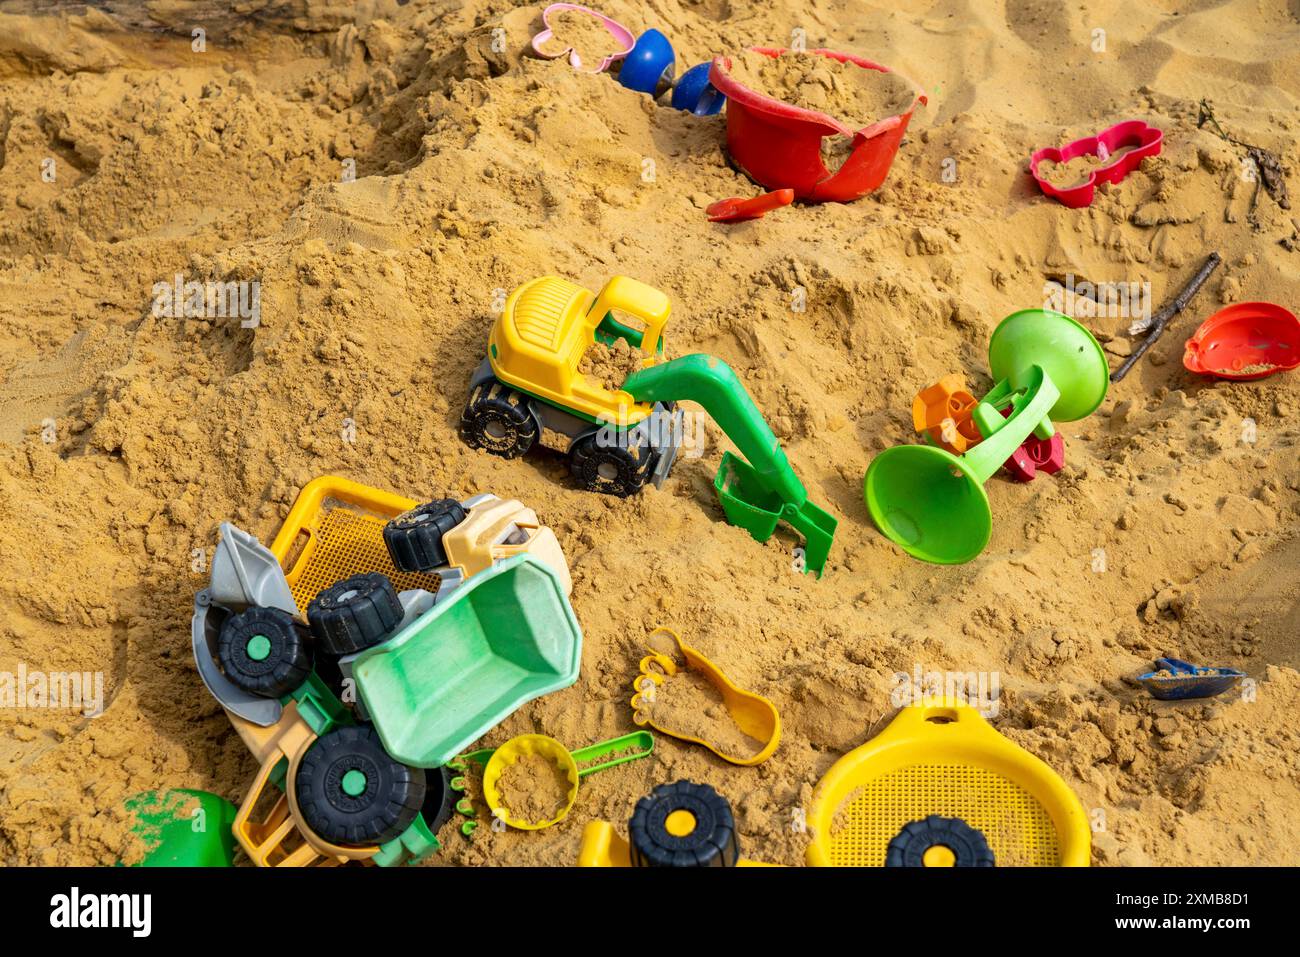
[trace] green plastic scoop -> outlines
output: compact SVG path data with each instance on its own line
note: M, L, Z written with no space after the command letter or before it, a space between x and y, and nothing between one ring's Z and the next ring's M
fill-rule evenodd
M208 792L189 789L175 789L163 792L143 792L127 800L124 807L136 819L131 831L145 844L146 854L138 866L149 867L224 867L233 865L234 837L232 829L236 812L234 805L220 796Z
M724 452L714 484L728 522L746 529L758 542L770 539L780 521L785 521L805 538L804 569L820 576L828 556L837 522L833 515L809 501L807 492L790 466L780 444L734 371L722 359L695 353L641 370L630 375L621 387L639 402L693 401L702 406L737 447L743 457Z
M992 534L992 515L984 485L1031 434L1047 440L1055 433L1051 420L1072 421L1085 417L1101 404L1110 381L1104 352L1088 330L1067 316L1046 310L1025 310L1004 318L989 340L990 367L997 383L975 408L972 417L984 439L961 457L927 445L896 446L874 458L864 480L864 500L874 522L886 536L916 558L941 565L969 562L983 550ZM1009 406L1013 413L1005 419L1000 411Z

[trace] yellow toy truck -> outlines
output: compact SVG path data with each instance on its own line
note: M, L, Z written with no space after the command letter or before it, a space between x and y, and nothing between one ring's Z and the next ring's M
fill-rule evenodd
M419 503L336 477L323 477L305 486L270 549L233 525L223 524L208 587L197 594L192 629L193 651L199 674L259 763L259 771L233 822L234 838L257 866L324 866L355 862L388 865L418 861L439 849L437 831L457 811L472 813L456 796L460 780L447 768L448 760L524 702L576 681L581 637L567 599L572 586L567 564L553 531L522 503L486 495Z
M468 445L511 459L539 445L567 454L573 476L585 489L626 497L652 482L658 487L665 481L683 443L681 400L699 403L741 452L724 452L714 484L728 521L747 529L756 540L766 541L784 520L805 537L803 568L820 575L828 555L837 520L811 501L771 430L733 370L719 358L701 354L665 359L664 332L671 309L667 295L627 276L614 276L597 294L559 277L544 275L514 290L489 335L488 354L472 376L459 431ZM598 342L613 347L621 338L644 356L616 389L580 371L583 358Z

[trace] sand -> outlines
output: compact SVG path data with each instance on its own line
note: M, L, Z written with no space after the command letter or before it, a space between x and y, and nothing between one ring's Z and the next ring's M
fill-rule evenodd
M620 338L611 346L599 341L588 347L579 363L578 370L605 389L614 390L620 389L623 383L631 373L641 368L649 355L629 345L625 339Z
M1093 171L1099 168L1101 164L1098 156L1086 154L1071 159L1063 163L1046 160L1041 161L1038 166L1038 174L1049 183L1058 188L1065 189L1085 183Z
M561 10L549 17L553 35L542 44L542 51L548 55L558 56L571 49L577 52L584 70L593 70L607 57L623 51L623 47L598 19L588 14L573 10Z
M508 816L529 823L537 823L552 819L563 809L568 797L569 783L562 769L555 762L540 754L525 753L502 769L496 785L502 805Z
M896 73L868 69L851 62L841 62L822 55L787 51L775 57L751 51L745 51L731 58L730 76L751 90L802 108L826 113L852 129L864 128L879 120L906 112L916 98L917 91L909 81Z
M652 756L587 778L567 820L537 833L447 830L435 864L572 864L587 820L626 822L637 799L661 781L704 780L732 798L746 857L798 864L807 838L790 825L830 764L885 726L895 671L998 671L1003 692L996 727L1055 767L1104 829L1093 835L1095 864L1286 864L1300 841L1300 645L1300 375L1233 383L1192 375L1181 366L1182 341L1227 301L1300 302L1298 215L1261 195L1253 229L1241 151L1195 123L1201 96L1235 137L1276 151L1293 182L1300 163L1300 23L1283 0L1238 0L1172 15L1166 2L970 4L656 4L611 0L605 11L634 29L663 29L686 65L807 30L808 45L851 50L912 76L929 92L882 190L854 204L813 206L724 229L705 221L709 201L755 191L723 155L725 120L667 110L605 78L525 55L540 9L503 3L330 5L301 0L297 21L217 36L195 55L187 32L117 30L100 15L55 24L0 18L0 668L102 671L105 711L0 710L0 863L110 863L131 851L121 801L141 789L197 786L240 801L254 765L191 664L188 619L220 521L231 520L269 541L304 483L329 472L424 499L491 491L527 502L557 531L574 573L573 603L584 632L582 676L574 686L524 706L476 747L539 731L576 748L632 731L629 691L650 630L668 624L782 712L782 745L762 766L737 769L699 747L659 736ZM503 291L552 272L596 289L614 273L630 274L671 296L670 349L719 355L742 376L813 496L841 521L824 579L795 574L789 533L761 545L723 521L711 484L727 440L710 424L702 457L681 459L666 484L625 501L574 489L558 456L506 461L464 447L455 426ZM875 453L913 437L911 396L950 371L987 390L987 336L1005 314L1042 305L1047 274L1150 283L1156 304L1175 292L1212 248L1225 262L1186 312L1089 420L1064 424L1066 468L1026 485L992 479L993 540L976 561L949 568L906 558L871 526L861 499L861 477ZM1024 169L1030 153L1139 117L1165 130L1165 151L1077 212L1044 198ZM1163 654L1247 672L1255 697L1159 703L1129 681ZM260 323L152 314L155 283L192 279L261 283ZM1103 315L1083 320L1117 353L1132 317ZM1110 27L1106 52L1090 47L1098 24Z
M735 758L748 759L763 749L767 742L754 739L743 732L729 713L717 688L697 671L683 669L656 686L648 700L643 692L644 711L659 726L712 745L716 749Z

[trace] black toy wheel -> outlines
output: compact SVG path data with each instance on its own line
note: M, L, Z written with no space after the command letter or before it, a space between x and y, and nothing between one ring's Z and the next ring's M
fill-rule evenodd
M571 469L578 482L587 490L626 497L636 493L648 480L653 467L654 455L642 432L621 433L616 439L602 430L576 441L570 452Z
M383 843L400 835L419 813L426 796L426 772L397 762L387 754L376 731L367 725L335 729L318 739L307 751L299 766L295 784L296 800L305 823L315 834L332 843L353 846Z
M923 867L928 866L995 867L994 855L984 835L960 819L932 815L922 820L914 821L904 826L888 845L885 863L887 867Z
M387 577L379 573L373 572L352 576L320 592L307 608L307 616L312 632L323 650L336 655L345 655L361 651L383 641L402 620L403 611L395 589Z
M462 417L460 430L462 437L469 445L509 459L522 455L532 447L538 438L538 427L529 410L526 397L495 379L490 379L474 388Z
M227 678L239 688L252 694L270 698L279 698L297 688L307 679L312 667L312 659L307 629L290 614L277 608L252 607L230 617L222 624L218 641L218 659Z
M393 563L400 570L410 572L428 572L448 564L448 556L443 543L443 536L467 518L467 511L455 499L439 499L419 506L389 520L383 531L383 537Z
M708 785L681 781L660 786L638 802L629 824L630 856L632 865L643 867L734 867L739 858L739 847L733 815L729 803Z

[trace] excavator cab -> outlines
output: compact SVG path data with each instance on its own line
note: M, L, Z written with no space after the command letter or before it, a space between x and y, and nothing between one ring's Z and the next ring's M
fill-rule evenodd
M547 276L526 282L508 298L504 312L489 336L489 359L493 375L502 382L593 421L632 425L652 414L651 404L636 403L625 391L608 389L578 370L582 358L597 341L611 346L620 338L650 356L643 365L650 366L663 357L664 331L672 308L666 294L627 276L613 277L595 297L586 289L559 277ZM642 327L616 318L616 312Z

